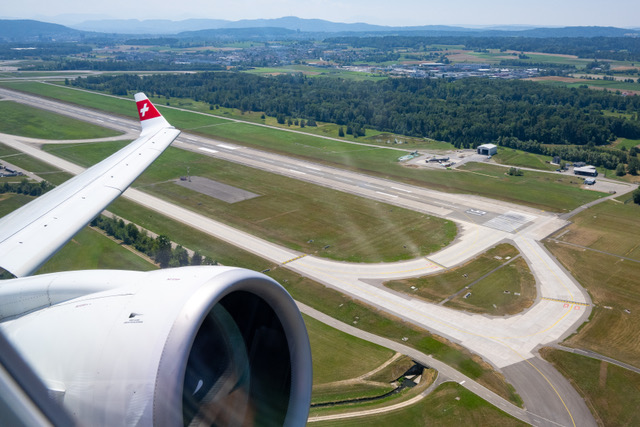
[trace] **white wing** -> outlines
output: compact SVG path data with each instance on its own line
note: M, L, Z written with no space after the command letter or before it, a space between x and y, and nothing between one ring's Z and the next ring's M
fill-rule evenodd
M144 94L140 93L135 96L141 122L142 130L139 138L111 156L30 203L0 219L0 266L18 277L29 275L35 271L78 232L124 191L177 137L181 133L167 122Z

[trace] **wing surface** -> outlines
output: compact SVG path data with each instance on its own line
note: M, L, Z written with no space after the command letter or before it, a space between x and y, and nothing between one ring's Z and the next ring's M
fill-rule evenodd
M0 219L0 266L18 277L25 276L33 273L78 232L124 191L177 137L181 133L168 123L143 93L137 93L135 98L141 122L142 131L139 138L109 157L28 204Z

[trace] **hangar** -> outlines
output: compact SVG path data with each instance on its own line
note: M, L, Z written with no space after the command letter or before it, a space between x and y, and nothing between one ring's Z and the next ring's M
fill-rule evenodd
M497 154L497 146L493 144L484 144L477 147L477 153L482 155L491 156Z
M588 165L589 166L579 167L574 167L574 174L577 175L582 175L591 176L595 177L598 176L598 172L594 166Z

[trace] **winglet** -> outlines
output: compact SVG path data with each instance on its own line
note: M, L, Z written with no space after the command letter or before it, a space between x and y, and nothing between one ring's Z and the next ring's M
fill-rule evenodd
M164 118L144 93L141 92L134 95L141 124L143 134L149 129L154 128L158 129L165 127L172 127Z

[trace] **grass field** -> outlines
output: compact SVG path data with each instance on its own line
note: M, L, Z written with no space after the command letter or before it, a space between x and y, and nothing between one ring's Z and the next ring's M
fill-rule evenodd
M523 258L519 258L477 283L470 289L471 295L467 298L462 294L446 303L445 306L472 312L483 313L500 316L516 314L531 306L535 300L536 294L535 279Z
M558 237L563 241L607 252L602 253L548 240L546 246L588 291L595 305L592 317L577 333L565 341L567 345L589 349L636 366L640 367L640 275L640 263L619 257L624 256L640 261L640 251L638 247L640 232L640 206L609 201L592 207L573 218L575 223L569 227L567 232Z
M306 253L313 253L330 258L358 262L390 261L415 258L438 250L454 238L457 229L452 222L310 184L183 150L169 148L133 185L159 197L173 202L266 239ZM177 185L173 181L186 174L188 166L191 175L204 177L261 195L252 199L230 204ZM121 145L106 143L87 146L52 146L55 154L87 166Z
M472 295L464 299L465 293L445 304L453 308L497 315L514 314L531 305L535 298L535 281L526 263L523 259L518 259L495 271L484 279L474 284L470 290ZM519 254L518 250L510 244L501 244L463 265L440 274L388 282L384 285L394 290L419 297L431 302L438 303L477 281L485 275L504 264L510 259ZM509 293L505 294L506 289Z
M625 204L615 201L608 201L594 206L571 218L573 224L567 228L559 239L562 241L577 244L599 250L635 259L640 261L640 206L630 203Z
M0 164L3 160L29 171L45 179L54 185L58 185L72 177L73 176L56 168L46 163L22 153L12 148L0 143ZM21 180L21 177L12 177L11 181Z
M303 316L312 344L313 368L313 385L318 385L357 377L373 370L391 358L396 352L339 331L308 316Z
M473 193L493 198L520 203L546 210L555 211L571 210L582 204L600 197L599 193L580 189L579 183L567 178L562 179L552 175L531 172L522 177L510 177L503 174L505 169L488 165L466 166L461 169L472 172L471 176L455 171L429 171L406 168L398 163L399 151L383 148L363 147L342 142L323 139L308 135L255 126L247 123L228 123L219 126L221 119L210 116L160 108L161 112L180 129L195 129L203 135L254 146L276 152L322 162L414 184L456 193ZM1 83L7 86L93 107L118 114L135 115L130 101L70 89L65 87L32 83L12 84ZM486 176L492 175L493 179Z
M116 136L120 134L119 132L86 122L73 119L65 116L42 110L11 101L1 101L0 106L0 115L2 119L0 123L0 132L22 136L55 140L78 139L98 138Z
M640 413L637 409L640 405L640 375L636 373L608 363L555 349L545 348L540 352L544 358L552 363L565 377L569 378L572 384L584 398L599 424L607 426L625 426L640 425Z
M154 265L128 250L122 248L121 245L106 237L97 231L89 228L84 228L68 243L38 270L36 274L41 274L74 270L109 269L117 269L146 271L156 269Z
M362 417L313 423L310 426L339 426L343 427L360 426L447 426L459 425L488 426L524 426L525 424L494 407L456 383L449 382L441 385L428 396L412 406L391 412Z
M519 150L508 148L503 148L501 147L498 153L492 157L493 160L499 163L512 166L552 171L558 168L557 164L552 166L549 162L553 159L549 156L545 156L526 152Z

